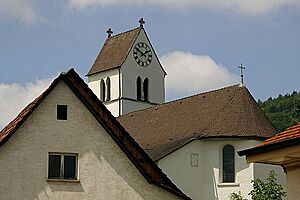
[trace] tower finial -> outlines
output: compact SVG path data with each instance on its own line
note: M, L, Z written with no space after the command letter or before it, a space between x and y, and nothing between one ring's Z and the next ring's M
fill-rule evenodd
M107 28L109 29L105 32L108 34L108 38L110 38L113 33L112 29L111 28Z
M245 69L245 65L244 67L242 63L241 62L240 66L237 67L241 69L240 75L241 77L241 84L244 85L244 79L243 70Z
M144 19L142 18L141 17L139 21L140 27L144 27L143 26L145 23Z

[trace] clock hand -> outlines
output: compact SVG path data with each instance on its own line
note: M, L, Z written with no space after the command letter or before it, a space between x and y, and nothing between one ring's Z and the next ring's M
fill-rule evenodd
M147 50L149 51L146 51L140 55L143 56L145 55L149 52L151 52L151 50Z
M138 48L136 46L135 49L141 53L142 56L143 52Z

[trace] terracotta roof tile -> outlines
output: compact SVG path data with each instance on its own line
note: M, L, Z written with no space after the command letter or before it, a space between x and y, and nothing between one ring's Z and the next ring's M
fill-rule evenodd
M138 111L137 111L118 117L118 119L121 123L131 134L138 143L143 147L153 160L157 160L170 153L185 144L195 139L219 137L240 137L260 139L264 139L275 135L277 131L259 107L245 86L235 85L228 87L196 95Z
M264 142L257 145L256 145L257 147L261 146L265 146L268 145L282 142L288 140L298 138L300 138L300 123L299 123L296 125L292 126L288 128L284 131L279 133L272 137L264 141Z
M103 71L116 68L121 66L127 57L128 54L142 28L139 27L116 35L106 39L106 40L92 67L88 73L87 76Z

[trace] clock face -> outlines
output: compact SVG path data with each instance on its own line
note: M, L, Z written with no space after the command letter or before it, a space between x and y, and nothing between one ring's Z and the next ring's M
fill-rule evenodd
M151 63L152 59L152 53L151 49L147 44L140 42L134 46L133 52L133 56L136 62L141 66L145 67L149 65Z

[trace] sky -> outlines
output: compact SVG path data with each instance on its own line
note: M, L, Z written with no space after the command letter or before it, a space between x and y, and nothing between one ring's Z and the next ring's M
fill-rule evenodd
M0 0L0 128L16 116L18 112L43 91L60 72L68 70L72 67L86 80L85 76L93 63L106 38L106 30L110 26L115 34L137 27L139 18L143 17L146 22L145 29L167 73L166 82L166 97L168 101L194 94L234 84L240 83L238 66L242 63L246 68L244 72L245 84L256 100L260 99L265 100L269 97L274 97L294 91L300 91L300 65L298 60L300 49L300 0L225 0L80 0Z

